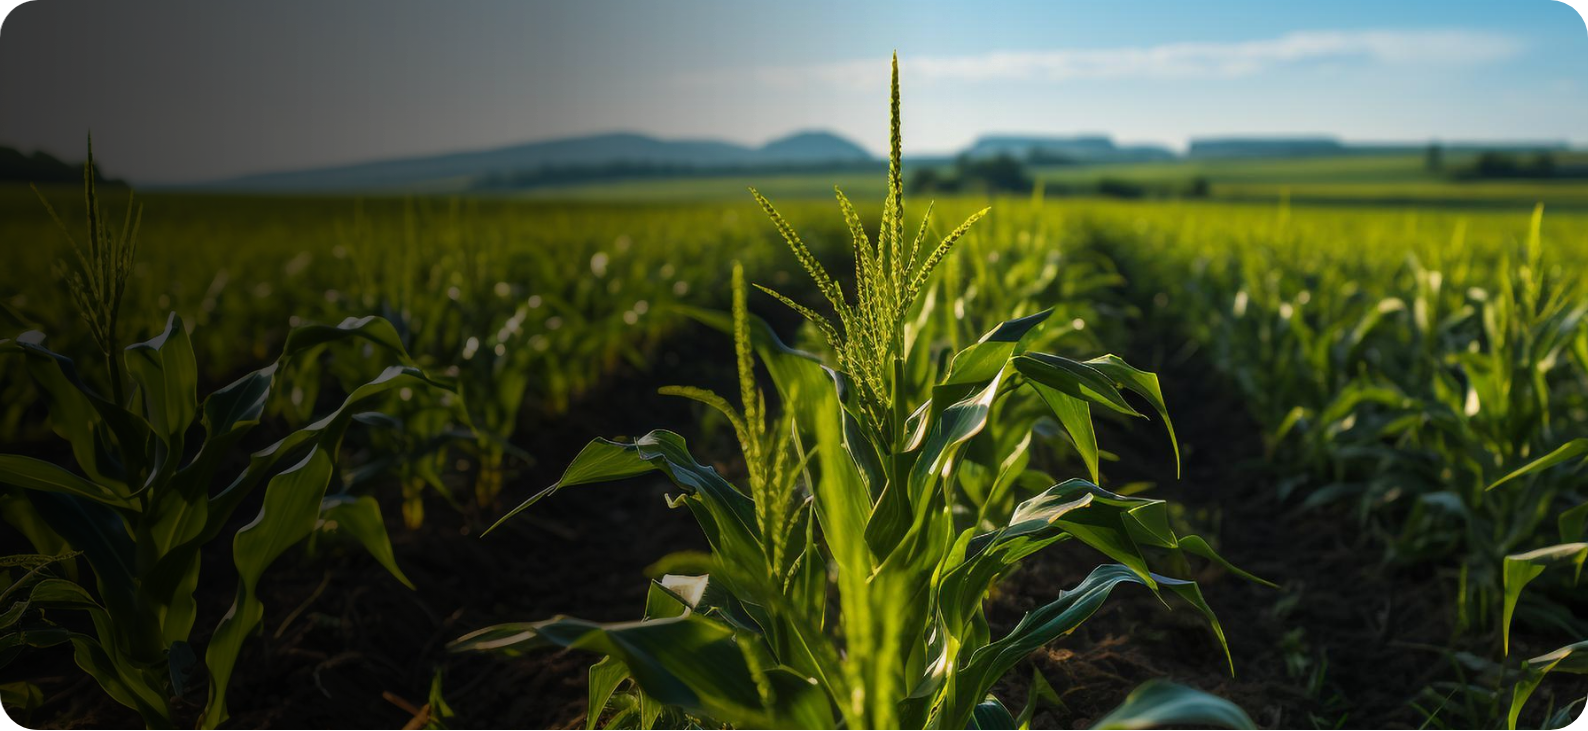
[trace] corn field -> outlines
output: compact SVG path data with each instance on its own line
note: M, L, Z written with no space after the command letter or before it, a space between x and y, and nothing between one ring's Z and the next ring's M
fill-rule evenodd
M1588 213L1523 207L1470 209L1066 198L905 194L898 62L894 62L886 193L784 201L749 190L739 203L564 203L505 197L247 197L126 191L99 184L0 189L9 264L0 275L0 549L0 702L28 726L769 728L1562 727L1583 711L1588 665L1588 285Z

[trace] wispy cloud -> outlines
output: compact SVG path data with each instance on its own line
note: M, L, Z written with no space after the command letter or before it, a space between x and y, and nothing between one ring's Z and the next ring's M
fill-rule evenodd
M1388 65L1429 65L1446 67L1487 63L1511 57L1522 51L1522 43L1513 37L1486 31L1468 30L1383 30L1327 31L1297 31L1269 39L1227 42L1180 42L1152 46L1032 51L997 51L971 55L906 57L900 61L915 81L1020 81L1053 82L1095 79L1212 79L1251 76L1280 67L1319 62L1362 61ZM872 89L886 76L886 64L876 59L855 60L807 65L714 70L679 77L679 82L694 85L746 80L775 87L833 86Z

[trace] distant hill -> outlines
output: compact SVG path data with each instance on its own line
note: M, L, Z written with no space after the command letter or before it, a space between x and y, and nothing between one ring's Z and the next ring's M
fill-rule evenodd
M531 143L487 150L415 157L342 166L251 175L208 183L199 187L260 191L282 190L429 189L460 189L474 187L479 181L530 175L547 170L652 167L704 169L748 168L857 163L874 159L867 151L851 142L827 132L803 132L773 141L758 148L711 140L666 140L633 133L615 133Z
M843 163L862 162L872 160L872 155L851 141L830 133L817 131L800 133L772 141L755 151L758 164Z
M1150 145L1119 146L1107 135L1042 136L988 135L979 138L963 154L974 159L992 158L1005 155L1021 160L1086 163L1114 163L1170 160L1176 157L1168 148Z
M39 185L57 183L81 184L83 180L83 162L65 162L40 150L27 154L10 147L0 146L0 182L26 183ZM123 183L106 179L96 164L95 177L97 181L119 185Z
M1396 154L1419 153L1434 144L1447 151L1523 153L1557 152L1569 150L1569 144L1564 141L1460 141L1413 143L1401 142L1345 142L1329 136L1298 136L1294 137L1221 137L1192 139L1186 156L1193 159L1238 158L1284 158L1374 154Z

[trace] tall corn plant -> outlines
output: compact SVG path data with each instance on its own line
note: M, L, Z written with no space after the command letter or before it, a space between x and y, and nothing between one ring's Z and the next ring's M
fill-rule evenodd
M586 649L606 657L591 669L590 727L610 704L615 725L645 727L674 723L809 727L1014 727L1017 720L989 690L1030 652L1076 629L1122 583L1181 598L1205 616L1222 645L1224 635L1195 582L1163 574L1159 564L1194 553L1227 566L1202 539L1173 533L1163 501L1117 496L1082 478L1050 486L984 531L963 509L957 483L963 450L985 431L995 403L1017 397L1042 399L1077 442L1095 450L1091 407L1140 416L1121 391L1135 392L1163 417L1166 411L1156 377L1110 355L1084 362L1022 349L1023 340L1048 316L1043 312L1005 322L961 350L940 369L929 397L912 402L902 376L915 344L904 338L904 323L939 265L985 209L936 242L905 237L900 158L898 75L894 62L889 188L878 240L872 244L847 198L838 198L853 237L857 287L850 298L767 200L755 194L836 315L836 322L774 291L762 289L803 316L828 340L836 362L830 365L784 345L764 323L748 314L742 270L735 268L733 314L716 322L734 333L740 406L705 390L669 388L727 413L748 464L748 490L732 484L694 458L680 435L660 429L633 441L594 440L578 455L558 482L520 505L502 520L565 488L661 472L681 490L671 504L691 510L712 548L708 558L673 557L669 575L653 585L641 621L609 625L568 618L493 626L459 638L452 649L514 654L549 646ZM1074 539L1110 557L1080 584L1029 613L1007 634L994 639L983 606L995 583L1037 550ZM1229 703L1177 686L1153 689L1108 722L1127 725L1155 712L1158 721L1244 726L1251 722ZM752 352L770 374L783 411L775 420L754 376Z
M337 326L306 326L293 329L278 360L199 400L195 356L184 322L173 313L160 335L120 349L116 325L135 246L133 218L114 236L104 224L89 159L85 172L89 244L76 250L72 295L107 363L108 390L95 388L73 360L48 348L37 330L0 343L0 354L20 357L71 460L62 465L24 454L0 454L0 485L7 486L4 517L32 542L36 555L0 559L0 566L28 569L0 593L0 663L12 661L23 649L69 644L77 662L114 700L137 711L151 728L173 725L171 699L194 689L194 676L207 670L210 682L203 723L210 728L226 720L225 691L244 641L259 625L264 608L256 589L262 573L280 554L328 524L362 543L400 582L407 583L394 560L378 506L373 499L331 494L342 437L373 398L402 387L422 391L444 387L413 367L389 323L379 318L350 319ZM361 340L399 362L351 391L338 409L252 455L240 449L245 437L260 423L269 394L285 385L279 377L285 365L344 340ZM232 553L239 577L236 599L205 647L202 665L190 640L199 609L195 597L203 558L237 509L261 485L266 486L259 514L232 536ZM73 580L79 555L92 568L93 590ZM54 621L74 611L86 614L86 630Z

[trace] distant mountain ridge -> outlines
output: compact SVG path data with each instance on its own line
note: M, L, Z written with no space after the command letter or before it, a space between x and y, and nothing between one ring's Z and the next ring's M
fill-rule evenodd
M850 167L881 163L878 158L850 140L826 131L806 131L779 138L757 147L706 139L669 140L636 133L611 133L520 144L492 149L422 156L302 170L265 173L175 187L262 192L412 191L427 192L514 188L532 185L666 176ZM1565 141L1529 141L1347 142L1328 135L1229 136L1193 138L1184 155L1157 144L1121 145L1105 134L1051 135L986 134L958 154L975 160L1007 156L1034 165L1138 163L1188 159L1281 158L1422 152L1432 143L1448 150L1529 153L1570 150ZM917 162L945 163L952 155L912 157Z
M486 150L423 156L304 170L255 174L206 183L199 186L251 191L449 188L466 187L484 178L548 169L628 165L685 166L707 168L849 164L874 160L869 152L850 141L828 132L810 131L779 138L757 148L712 140L667 140L635 133L614 133L536 142Z

